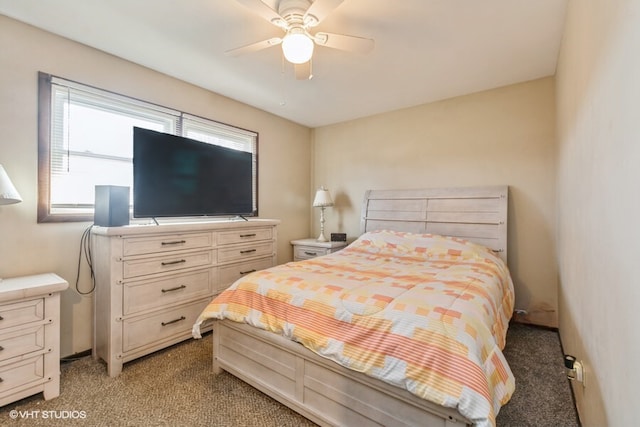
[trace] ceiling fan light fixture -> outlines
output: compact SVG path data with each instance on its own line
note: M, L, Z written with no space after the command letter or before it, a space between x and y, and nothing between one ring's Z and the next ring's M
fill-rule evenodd
M283 38L282 45L283 54L288 61L294 64L302 64L307 62L312 58L314 47L314 42L309 36L305 34L304 30L296 31L293 29Z

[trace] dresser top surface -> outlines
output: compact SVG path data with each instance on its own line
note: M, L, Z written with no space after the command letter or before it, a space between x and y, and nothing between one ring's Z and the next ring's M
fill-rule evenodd
M4 302L33 297L46 294L62 291L68 289L68 282L57 275L52 273L46 273L34 275L0 279L0 303Z
M92 233L98 235L112 236L125 235L138 235L164 233L173 233L197 231L208 230L223 230L243 228L243 229L278 225L281 221L272 219L252 219L246 220L241 219L237 220L222 220L183 222L163 222L158 225L154 224L134 225L115 227L107 227L93 226Z

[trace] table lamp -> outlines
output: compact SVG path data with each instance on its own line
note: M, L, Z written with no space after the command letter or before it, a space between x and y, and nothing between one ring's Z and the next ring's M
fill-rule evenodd
M0 205L5 205L18 203L22 201L22 199L10 179L3 166L0 163ZM0 276L0 282L2 279Z
M10 179L3 166L0 163L0 205L5 205L18 203L22 201L21 197Z
M324 234L324 224L325 222L324 211L326 207L330 207L334 205L330 194L328 190L321 186L317 191L313 203L313 207L320 207L321 211L320 220L320 234L316 241L323 242L327 242L328 240Z

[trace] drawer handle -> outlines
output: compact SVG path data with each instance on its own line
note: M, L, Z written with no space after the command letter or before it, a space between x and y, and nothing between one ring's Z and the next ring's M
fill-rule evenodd
M164 266L179 264L184 263L187 261L184 259L182 259L180 260L166 262L162 262L161 265Z
M305 251L304 253L309 256L316 256L317 254L317 252L313 252Z
M243 238L251 237L255 237L257 235L254 233L250 234L241 234L240 237Z
M246 254L256 252L256 249L248 249L250 250L245 250L239 252L242 254Z
M0 321L3 320L5 319L1 316L0 317Z
M182 317L166 322L161 322L162 327L163 326L166 326L174 323L179 322L186 319L184 316L180 316Z
M252 270L245 271L241 271L240 274L243 275L244 275L257 271L256 269L250 269Z
M165 293L180 290L186 288L186 285L182 285L177 287L166 289L161 289L162 293Z
M186 242L186 240L178 240L174 241L162 242L161 243L162 246L169 245L185 244Z
M2 346L0 346L0 351L4 350L4 347Z

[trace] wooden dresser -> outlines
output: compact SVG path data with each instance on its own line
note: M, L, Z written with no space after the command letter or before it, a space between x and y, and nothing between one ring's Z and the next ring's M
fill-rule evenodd
M191 330L195 320L211 299L243 275L276 265L277 220L222 221L112 227L93 227L91 243L96 285L95 293L93 357L102 359L107 363L109 376L117 376L121 371L124 363L191 337Z
M60 292L68 288L68 283L55 274L41 274L37 275L12 278L6 278L0 281L0 407L42 391L45 400L57 397L60 393Z

